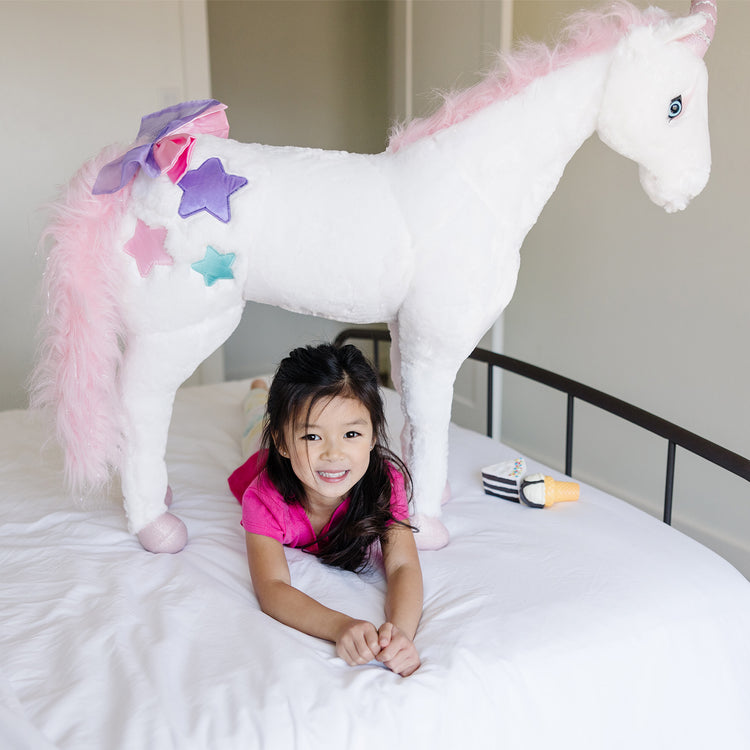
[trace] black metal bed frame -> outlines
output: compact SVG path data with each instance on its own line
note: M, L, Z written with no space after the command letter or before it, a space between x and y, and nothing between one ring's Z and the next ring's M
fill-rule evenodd
M567 394L567 405L565 451L565 474L572 477L573 428L575 398L612 414L667 440L667 458L663 521L671 525L676 450L678 446L750 482L750 460L679 426L620 399L548 370L511 357L477 347L468 358L487 365L487 399L486 434L492 438L493 394L493 372L495 368L503 369ZM339 345L353 339L371 341L374 347L374 363L379 372L380 356L380 344L390 342L390 334L386 329L364 328L348 328L339 333L334 342Z

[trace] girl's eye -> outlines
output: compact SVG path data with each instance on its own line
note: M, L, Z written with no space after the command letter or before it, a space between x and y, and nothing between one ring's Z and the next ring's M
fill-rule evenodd
M309 441L315 441L320 439L318 435L314 434L309 434L302 436L302 440Z
M668 115L670 120L678 117L681 113L683 108L681 96L677 96L671 100Z
M356 431L350 431L345 434L346 439L347 438L353 438L358 437L362 434Z

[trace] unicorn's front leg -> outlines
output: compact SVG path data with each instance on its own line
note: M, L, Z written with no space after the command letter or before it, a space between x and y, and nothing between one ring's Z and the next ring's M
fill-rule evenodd
M449 533L440 519L442 503L445 497L447 482L448 436L455 371L440 370L418 361L408 361L402 354L401 371L403 403L409 431L404 436L408 443L409 462L413 481L415 512L413 517L414 523L419 529L416 539L419 549L439 549L449 542Z

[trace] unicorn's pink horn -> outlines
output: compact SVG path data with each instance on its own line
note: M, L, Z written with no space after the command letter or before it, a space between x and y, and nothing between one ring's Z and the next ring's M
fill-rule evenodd
M685 39L686 43L694 50L696 54L702 57L704 56L713 38L717 21L717 7L716 0L691 0L691 15L696 14L703 16L705 19L705 25Z

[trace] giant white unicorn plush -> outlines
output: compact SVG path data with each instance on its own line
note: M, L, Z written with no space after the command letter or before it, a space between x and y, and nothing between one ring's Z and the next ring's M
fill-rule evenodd
M610 148L639 163L642 187L654 202L669 211L681 210L706 185L710 169L705 53L717 22L715 0L693 0L690 16L674 19L656 8L643 12L626 3L576 17L558 48L530 46L508 57L501 72L450 98L434 116L411 123L394 134L386 153L371 155L239 143L228 139L223 105L214 101L188 102L144 118L137 142L125 154L108 151L84 166L68 188L48 231L53 240L45 274L46 308L31 404L54 407L69 481L79 488L107 481L112 469L119 471L129 527L147 550L176 552L186 544L187 528L171 510L165 451L175 389L236 329L246 299L353 323L387 321L392 334L394 378L405 410L404 452L413 473L419 546L437 549L449 540L439 515L445 486L452 387L457 369L512 297L519 265L519 249L576 150L595 131Z

